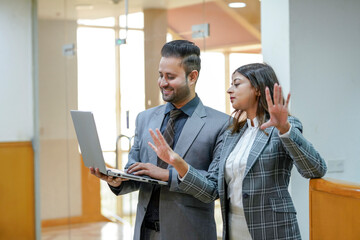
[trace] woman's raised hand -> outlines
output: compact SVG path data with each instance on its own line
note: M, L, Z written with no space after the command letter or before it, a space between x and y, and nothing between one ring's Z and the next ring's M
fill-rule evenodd
M288 106L290 99L290 93L289 93L285 102L283 102L282 92L281 90L281 86L277 84L274 85L274 90L273 97L274 101L273 102L270 93L268 86L265 91L266 95L266 98L268 106L268 110L270 115L270 119L259 127L264 130L265 129L272 126L276 127L279 131L281 135L282 134L287 133L290 128L290 124L288 121L288 116L289 112L288 110Z

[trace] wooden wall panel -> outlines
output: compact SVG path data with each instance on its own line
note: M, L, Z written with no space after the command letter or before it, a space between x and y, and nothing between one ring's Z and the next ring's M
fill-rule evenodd
M351 240L360 239L360 184L350 183L332 179L312 179L310 182L310 199L309 197L310 205L310 240L335 240L344 239Z
M0 143L0 165L2 170L0 176L0 239L25 239L30 240L35 239L35 216L34 171L34 156L31 142L13 142L11 143Z

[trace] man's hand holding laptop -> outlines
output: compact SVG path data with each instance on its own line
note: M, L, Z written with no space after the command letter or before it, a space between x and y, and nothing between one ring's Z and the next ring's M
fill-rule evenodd
M93 167L89 167L90 171L90 173L94 175L102 180L106 181L108 184L114 187L117 187L121 185L122 181L128 181L129 179L122 178L118 177L108 176L104 174L99 171L99 168L94 169Z

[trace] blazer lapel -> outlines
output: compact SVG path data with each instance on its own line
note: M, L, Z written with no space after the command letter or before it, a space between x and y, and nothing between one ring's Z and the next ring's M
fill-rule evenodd
M239 133L231 134L231 130L228 130L227 135L224 140L223 148L220 159L219 170L219 193L221 196L222 194L224 199L226 199L225 192L226 194L225 174L225 169L226 161L228 157L235 147L241 137L245 131L247 127L247 123L240 131Z
M245 131L247 127L247 123L240 131L239 133L232 134L229 132L229 134L225 140L223 146L223 150L221 158L225 161L222 162L225 162L228 157L235 147L241 137ZM228 130L230 131L232 130Z
M160 129L164 118L165 105L162 106L164 107L159 108L154 114L149 122L149 123L148 127L154 131L155 131L156 128ZM149 162L155 165L157 165L157 154L152 150L150 146L148 146L148 152L147 150L149 161ZM144 141L147 145L147 142L151 142L153 143L150 133L144 134L146 137L146 141ZM144 131L148 131L148 128L147 130Z
M259 130L252 146L250 152L247 162L247 166L246 167L244 176L248 175L247 174L258 158L266 145L274 128L275 127L271 127L264 130L264 131L260 130ZM263 132L265 131L267 134L267 135Z

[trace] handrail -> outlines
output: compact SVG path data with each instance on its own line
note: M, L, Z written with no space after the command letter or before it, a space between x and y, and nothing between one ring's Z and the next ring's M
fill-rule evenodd
M310 240L321 240L356 239L360 239L360 220L359 216L360 212L360 184L328 178L323 179L311 179L309 189L309 214Z
M121 139L122 138L124 137L128 139L129 145L128 151L130 151L131 147L131 142L134 137L135 136L129 136L122 134L121 134L117 137L116 142L116 147L115 151L116 155L115 168L118 169L118 143Z
M346 181L328 178L323 178L319 179L311 179L310 182L310 189L323 192L349 197L358 198L360 199L360 184L348 182Z

